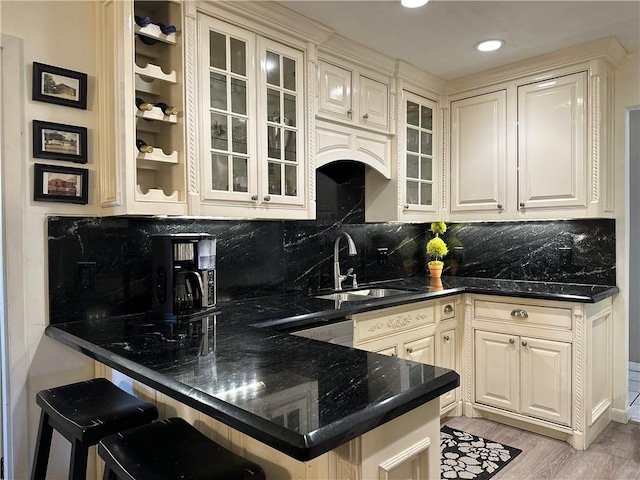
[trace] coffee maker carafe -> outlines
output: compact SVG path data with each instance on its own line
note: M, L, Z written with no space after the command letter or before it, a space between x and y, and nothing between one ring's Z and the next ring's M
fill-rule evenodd
M161 234L152 236L152 264L153 274L152 315L157 318L180 320L208 313L214 309L216 304L216 239L209 234L201 233L190 233L186 234Z

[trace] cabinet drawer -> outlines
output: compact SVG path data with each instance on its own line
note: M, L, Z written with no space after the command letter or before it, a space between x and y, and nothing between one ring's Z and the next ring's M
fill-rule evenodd
M549 307L532 304L495 302L483 300L474 300L474 319L478 320L511 322L517 324L569 330L572 328L572 308Z
M355 332L355 344L367 340L394 333L412 329L422 326L435 325L434 304L414 304L397 308L386 309L353 316Z

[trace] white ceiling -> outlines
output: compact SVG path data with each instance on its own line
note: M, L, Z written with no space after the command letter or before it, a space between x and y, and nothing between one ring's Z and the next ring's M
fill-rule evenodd
M629 54L640 49L640 0L616 1L474 1L432 0L424 7L413 9L402 8L399 0L358 1L348 0L283 0L283 5L328 27L336 33L396 59L402 59L432 74L448 80L464 76L607 36L615 36ZM506 41L506 45L498 52L478 53L472 46L487 38L499 38Z

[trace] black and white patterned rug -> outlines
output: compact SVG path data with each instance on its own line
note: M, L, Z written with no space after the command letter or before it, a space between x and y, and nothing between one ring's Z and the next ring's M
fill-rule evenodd
M441 430L441 479L457 479L488 480L522 452L521 450L442 425Z

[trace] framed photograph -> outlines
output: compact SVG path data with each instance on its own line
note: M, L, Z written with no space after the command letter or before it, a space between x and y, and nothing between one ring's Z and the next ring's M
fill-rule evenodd
M86 110L87 100L87 74L35 62L33 62L33 73L32 98L33 100L57 104Z
M62 160L66 160L78 163L87 163L87 128L83 127L46 122L37 120L33 120L33 157L40 158Z
M34 201L41 201L66 202L71 203L88 204L88 170L76 168L41 164L34 164Z

